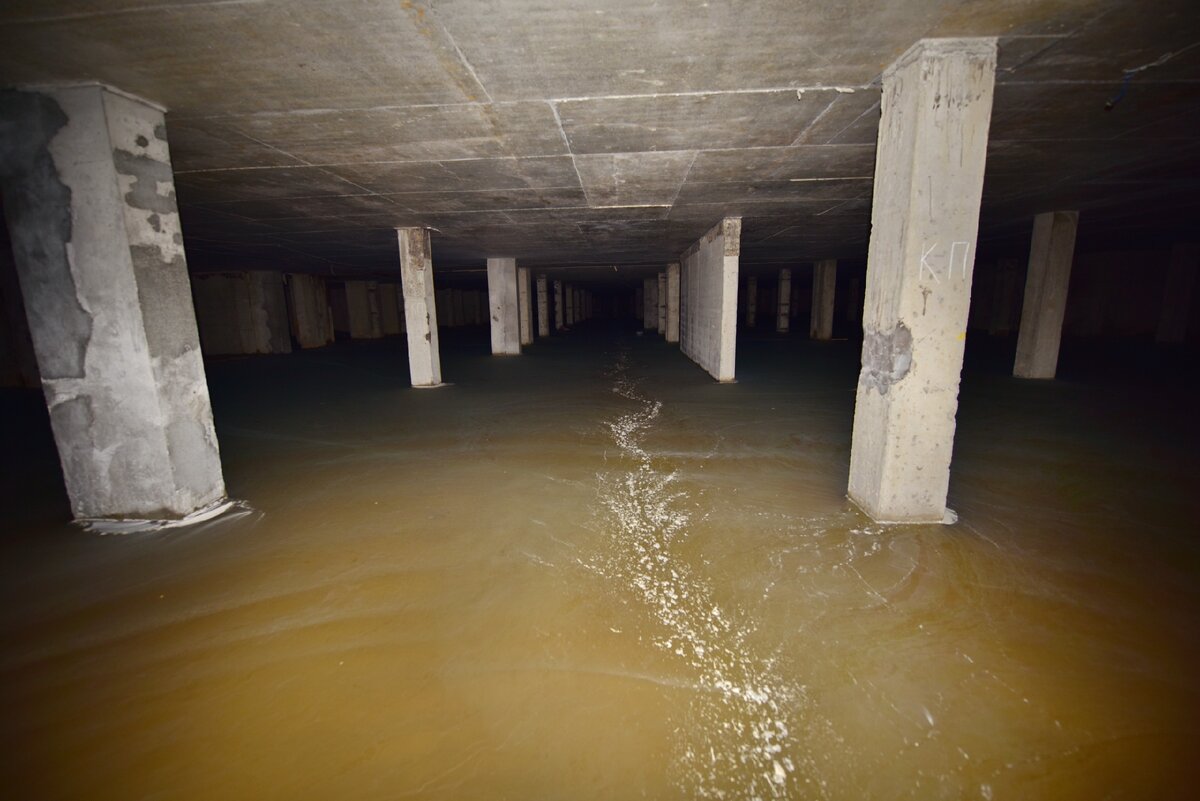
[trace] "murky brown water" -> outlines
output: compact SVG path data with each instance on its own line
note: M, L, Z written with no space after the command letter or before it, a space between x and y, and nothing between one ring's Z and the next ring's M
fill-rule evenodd
M520 359L489 358L484 340L446 343L447 390L408 390L400 340L214 364L209 369L228 484L254 511L182 532L101 538L50 522L65 515L43 417L26 399L12 400L9 418L26 463L7 485L21 509L0 545L5 573L0 598L0 796L17 799L327 799L923 798L1038 799L1181 798L1198 792L1193 730L1199 721L1197 426L1187 395L1161 382L1132 387L1085 377L1050 383L1016 382L986 361L967 367L950 501L962 518L958 526L875 526L844 502L857 346L762 338L741 344L738 385L719 386L661 342L611 335L585 342L580 335L540 344Z

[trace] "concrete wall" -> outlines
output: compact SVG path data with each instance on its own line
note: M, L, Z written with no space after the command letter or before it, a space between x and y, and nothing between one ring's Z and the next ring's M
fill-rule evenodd
M192 277L192 289L203 352L209 356L263 353L285 353L291 351L290 324L282 274L273 272L258 271L252 272L203 274Z
M725 218L681 256L681 304L680 343L682 352L720 381L734 381L736 342L738 276L741 222L740 218Z

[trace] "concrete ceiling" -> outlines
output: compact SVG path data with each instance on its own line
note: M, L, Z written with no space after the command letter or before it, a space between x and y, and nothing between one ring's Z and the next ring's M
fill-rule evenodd
M194 270L268 268L338 274L395 274L395 226L434 227L435 269L447 275L480 269L490 254L584 278L625 277L672 259L725 214L744 217L743 263L750 271L826 257L859 258L866 254L881 70L918 39L929 36L999 36L1000 53L981 231L983 244L1026 238L1031 216L1041 210L1082 209L1083 236L1120 240L1194 236L1200 197L1200 7L1195 0L965 0L690 2L683 0L443 0L6 0L0 7L0 84L17 85L100 80L165 105L189 261Z

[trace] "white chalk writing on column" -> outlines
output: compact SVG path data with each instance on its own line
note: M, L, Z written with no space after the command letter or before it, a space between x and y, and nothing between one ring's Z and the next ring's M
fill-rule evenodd
M953 278L957 266L961 277L966 279L970 263L971 242L959 240L951 243L948 253L936 252L940 242L935 242L922 252L919 267L919 276L923 279L927 273L937 284L941 284L941 276L943 272L947 279ZM940 263L944 261L944 271Z
M936 272L927 260L930 255L937 246L937 241L922 254L920 265L920 277L923 278L926 271L933 277L936 283L941 283Z

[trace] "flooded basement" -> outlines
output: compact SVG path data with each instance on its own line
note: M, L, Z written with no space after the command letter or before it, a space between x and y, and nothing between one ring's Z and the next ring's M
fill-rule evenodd
M738 385L718 385L666 343L602 326L539 342L520 358L489 357L485 333L443 335L444 390L410 390L402 339L350 343L284 356L213 361L207 368L228 487L246 507L220 520L161 534L97 536L72 527L39 393L5 393L5 508L16 509L0 543L4 573L0 619L0 795L13 799L1045 799L1180 798L1198 793L1192 735L1200 717L1199 431L1194 394L1155 366L1129 361L1130 377L1065 355L1063 380L1037 383L1007 377L1010 355L968 352L950 491L957 526L874 525L844 500L859 345L762 336L739 342Z

